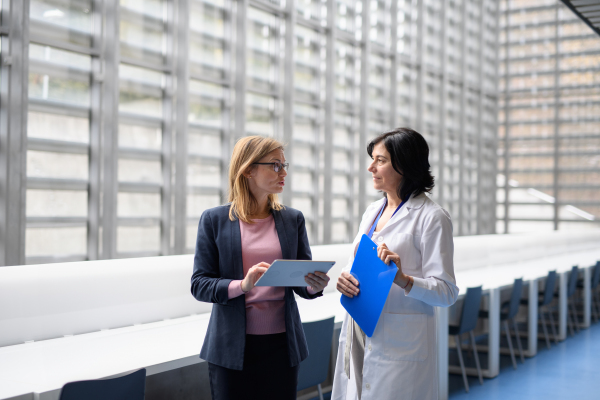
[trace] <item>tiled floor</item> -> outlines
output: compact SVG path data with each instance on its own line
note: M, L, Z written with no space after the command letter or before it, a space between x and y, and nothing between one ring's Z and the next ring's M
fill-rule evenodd
M514 371L509 357L502 357L500 375L493 379L484 379L484 386L480 385L476 377L469 377L470 393L465 393L461 375L450 375L450 400L525 400L542 399L546 400L559 399L596 400L600 399L600 324L596 323L591 328L583 330L557 345L553 344L550 350L546 349L545 342L539 341L538 346L538 353L536 357L525 359L525 364L521 364L517 356L518 369Z

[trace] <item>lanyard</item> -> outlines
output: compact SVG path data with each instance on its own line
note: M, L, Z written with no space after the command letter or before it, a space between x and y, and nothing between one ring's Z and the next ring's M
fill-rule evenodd
M383 212L387 205L387 197L385 201L385 202L380 211L377 217L367 235L370 239L371 238ZM392 215L392 217L397 213L399 209L403 206L408 199L402 201L398 207L396 209Z

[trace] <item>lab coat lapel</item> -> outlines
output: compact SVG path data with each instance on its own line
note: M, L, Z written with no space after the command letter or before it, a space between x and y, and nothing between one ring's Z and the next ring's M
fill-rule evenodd
M233 266L236 279L244 279L242 252L241 233L239 223L239 221L236 217L233 221L229 220L230 227L231 249L231 265Z
M425 198L421 197L426 195L422 194L415 197L411 195L409 199L396 214L392 216L392 217L385 226L382 230L392 229L397 224L408 216L412 209L419 208L423 205Z
M365 217L365 223L364 225L360 227L360 231L361 235L358 236L361 237L363 233L364 234L367 234L385 201L385 198L381 198L383 199L378 200L375 205ZM360 238L359 239L360 242Z

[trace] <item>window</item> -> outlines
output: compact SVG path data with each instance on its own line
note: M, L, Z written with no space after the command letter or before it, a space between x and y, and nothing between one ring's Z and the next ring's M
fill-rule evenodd
M92 107L97 105L91 94L97 84L92 78L95 59L92 39L94 32L92 21L93 8L90 1L70 1L32 0L30 6L29 89L26 170L27 181L25 212L26 217L25 250L26 262L33 263L49 258L60 260L84 260L97 249L88 248L88 239L95 236L94 227L90 227L91 200L90 183L93 165L99 161L93 157L90 150L91 136L90 128Z
M167 5L162 0L120 0L120 38L121 60L119 67L119 115L118 150L117 240L116 251L118 255L139 256L169 254L170 236L169 222L171 218L169 183L171 168L169 152L172 138L172 97L170 88L173 80L171 65L172 52L167 44L170 40L168 28L172 22L167 19Z
M502 207L498 207L499 232L562 229L580 229L597 225L600 208L600 189L597 185L598 155L595 142L600 126L598 76L592 69L598 65L598 37L561 3L548 4L544 9L524 9L519 5L511 3L507 19L503 25L503 44L509 56L504 60L504 70L510 71L509 78L503 88L503 107L499 114L503 146L498 168L500 175L498 189ZM524 30L524 17L528 22Z

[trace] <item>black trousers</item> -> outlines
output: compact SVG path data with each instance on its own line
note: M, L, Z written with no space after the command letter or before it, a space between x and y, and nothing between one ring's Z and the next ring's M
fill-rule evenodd
M290 367L286 333L267 335L246 335L246 340L243 370L235 370L208 363L212 400L296 400L299 366Z

